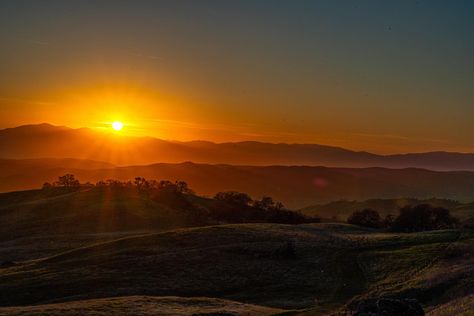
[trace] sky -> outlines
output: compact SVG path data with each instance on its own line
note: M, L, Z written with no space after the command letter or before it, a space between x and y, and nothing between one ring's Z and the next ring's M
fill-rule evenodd
M382 153L396 153L440 150L474 152L474 1L382 1L297 1L225 1L170 1L44 1L0 0L0 128L43 122L74 127L107 128L113 120L125 123L124 134L180 140L209 140L219 142L249 140L296 143L317 143Z

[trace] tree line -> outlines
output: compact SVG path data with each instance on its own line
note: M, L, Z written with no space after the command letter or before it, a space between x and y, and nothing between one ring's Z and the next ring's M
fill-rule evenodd
M144 194L149 198L160 203L164 203L174 209L186 212L194 223L206 223L209 219L213 221L231 223L261 222L293 224L320 222L320 218L307 216L301 213L287 209L282 203L268 196L264 196L260 199L254 199L246 193L231 191L217 192L212 199L213 203L202 203L210 198L200 197L194 192L185 181L149 180L142 177L137 177L132 181L123 181L112 179L98 181L94 184L90 183L80 183L71 173L59 177L57 181L43 184L43 190L50 192L58 191L63 192L77 191L83 189L106 190L130 190Z
M60 188L64 188L72 190L77 190L81 188L88 188L92 187L103 188L136 188L141 191L160 190L180 193L185 194L194 194L193 190L191 190L185 181L178 181L172 182L168 180L148 180L142 177L137 177L132 181L122 181L114 179L101 180L93 184L89 182L85 183L80 183L73 174L65 174L64 176L59 176L57 181L51 183L46 181L43 185L42 189Z

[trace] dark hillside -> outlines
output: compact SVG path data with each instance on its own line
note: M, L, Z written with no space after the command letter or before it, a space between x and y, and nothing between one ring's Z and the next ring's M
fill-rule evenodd
M447 302L474 289L472 277L472 232L442 231L407 234L378 233L348 225L315 224L294 226L271 224L239 224L185 229L131 237L80 248L42 259L18 264L0 270L0 305L36 304L45 302L134 295L152 295L203 296L224 298L261 305L284 308L308 308L303 314L318 315L352 301L374 296L407 297L418 298L426 307L438 302ZM456 268L448 274L448 267Z
M81 245L80 240L87 236L93 240L107 240L117 235L137 234L141 232L158 231L175 228L226 223L263 222L271 222L295 224L318 220L284 209L262 209L249 205L236 205L195 195L157 189L143 190L133 187L120 187L98 186L76 188L56 187L40 190L23 191L0 194L0 241L0 260L13 260L36 257L37 253L47 253L67 249L69 240L79 239L79 244L74 243L70 246ZM33 252L13 250L17 247L27 247L33 241L42 245Z

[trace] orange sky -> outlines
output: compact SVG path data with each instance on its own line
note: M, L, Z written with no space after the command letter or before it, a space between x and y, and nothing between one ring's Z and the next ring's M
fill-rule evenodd
M0 55L0 128L43 122L74 127L108 128L111 121L119 120L125 123L124 134L180 140L209 140L218 142L249 140L276 142L318 143L383 153L443 150L473 152L474 114L472 87L472 20L466 3L441 6L437 4L421 8L405 3L361 5L356 8L343 2L297 3L286 2L269 7L260 3L230 3L219 5L209 0L197 5L193 2L129 2L111 7L107 2L78 3L50 2L46 7L33 1L23 5L12 1L4 3L0 15L0 40L2 44Z
M121 84L104 84L88 87L74 86L51 91L46 91L33 98L5 98L0 100L2 114L0 120L1 126L10 127L25 124L47 122L57 125L64 125L75 128L86 127L110 130L110 122L121 121L126 125L121 134L139 136L149 136L177 140L209 140L217 142L252 140L275 142L304 143L317 143L382 153L412 152L438 150L469 151L473 148L468 143L463 143L462 139L457 143L439 133L435 134L431 129L420 131L407 129L401 133L397 130L390 129L390 122L385 127L381 118L363 114L344 117L344 107L330 106L317 113L317 117L306 117L290 112L298 106L273 111L267 106L260 108L257 103L251 113L247 107L227 106L187 97L171 89L167 90L176 93L159 93L151 88L146 89L143 84ZM406 114L401 113L393 118L402 121Z

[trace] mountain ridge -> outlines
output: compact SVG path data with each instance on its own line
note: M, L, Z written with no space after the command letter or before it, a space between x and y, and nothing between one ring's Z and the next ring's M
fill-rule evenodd
M57 177L71 172L83 183L88 181L94 183L101 180L114 179L125 181L132 180L136 177L160 180L182 180L187 182L193 190L203 195L212 196L218 192L231 190L245 192L256 198L267 195L281 201L288 207L297 209L316 204L322 204L341 199L356 200L363 200L375 198L392 198L409 197L426 199L434 197L452 199L468 202L473 201L474 171L435 171L417 168L393 169L379 167L359 168L335 168L319 166L249 166L222 164L202 164L187 162L174 164L162 163L147 165L124 166L100 168L80 168L75 164L58 167L43 160L27 160L26 164L22 165L22 160L0 160L0 192L40 188L44 182L55 182Z
M339 147L317 144L283 143L269 143L257 141L249 141L216 143L204 140L190 141L173 141L150 137L140 137L120 135L86 128L75 129L43 123L35 125L26 125L0 130L0 158L10 159L53 158L63 158L72 157L83 159L102 161L116 165L146 165L158 162L169 163L177 163L188 161L199 163L264 166L265 165L298 165L361 168L367 167L404 168L421 168L441 171L462 170L474 170L474 153L466 153L439 151L383 155L362 151L355 151Z

